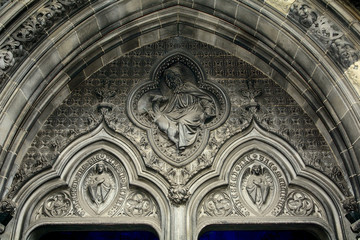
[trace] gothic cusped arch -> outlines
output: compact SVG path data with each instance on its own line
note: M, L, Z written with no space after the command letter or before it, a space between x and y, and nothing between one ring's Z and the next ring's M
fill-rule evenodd
M0 183L2 197L7 197L13 183L13 179L26 153L37 133L51 114L74 90L78 85L97 71L125 54L151 43L180 36L200 41L225 51L244 60L259 69L286 90L306 112L315 123L330 147L345 177L341 182L345 188L351 186L349 197L353 194L357 201L359 197L359 168L358 159L360 154L359 95L356 91L357 61L359 42L359 22L335 2L321 1L236 1L229 0L219 1L160 1L154 0L138 1L59 1L45 1L11 2L3 9L6 14L2 15L0 54L1 86L0 100L1 160ZM212 180L215 175L219 174L219 169L213 169L212 175L201 174L192 181L192 192L205 179ZM303 20L298 11L302 8L307 8L324 27L320 32L313 23L315 17ZM338 208L344 196L336 190L337 186L331 185L331 192ZM153 179L141 164L137 164L141 173ZM54 3L61 7L55 14L52 7ZM167 190L166 184L161 187L164 196ZM15 202L22 202L26 200L14 197ZM337 214L342 215L340 209L333 209ZM326 178L318 177L326 183ZM217 163L214 168L222 165ZM330 38L326 36L330 32Z
M13 198L17 203L19 210L15 217L19 220L14 223L13 239L27 239L35 234L39 228L47 227L49 232L53 229L65 229L70 226L79 225L85 229L94 225L94 219L100 219L102 223L108 224L109 228L100 228L103 230L115 228L120 229L129 227L135 229L146 229L154 231L162 238L166 238L166 228L168 224L169 212L169 206L164 195L164 183L146 173L138 158L142 158L132 144L123 137L115 134L102 122L96 129L80 137L67 146L60 154L52 168L36 175L28 181L19 189Z
M240 25L233 25L222 20L221 16L213 15L199 11L200 5L196 3L192 9L185 4L175 5L171 8L160 10L152 15L151 10L147 16L132 20L137 23L124 22L122 26L116 23L117 17L111 20L115 23L107 26L105 37L91 37L96 31L81 31L84 35L80 36L80 30L83 26L94 23L94 18L85 18L83 23L77 22L76 27L65 36L57 35L69 28L64 25L62 31L53 32L54 39L58 39L56 47L42 56L40 62L46 63L46 71L34 64L32 70L21 73L17 73L17 79L27 79L28 84L20 83L18 93L15 97L17 108L9 108L4 118L4 129L12 129L3 145L8 147L11 152L19 152L18 145L11 145L11 136L17 136L16 142L22 142L29 131L36 131L38 124L35 119L45 119L54 104L48 105L54 90L59 94L57 100L52 100L56 105L66 97L76 83L87 77L107 63L127 52L154 41L176 35L180 35L206 42L233 53L256 66L270 76L288 91L316 122L337 156L342 159L349 176L353 176L357 168L351 156L356 156L357 147L350 147L357 142L357 135L353 127L357 128L356 119L353 115L355 105L350 103L355 101L346 99L354 94L346 94L345 98L341 97L342 93L338 86L328 87L325 79L343 79L340 72L334 68L332 64L324 66L318 64L318 59L322 59L321 50L308 39L304 39L300 32L289 31L294 25L281 25L288 28L290 35L282 31L280 27L275 27L283 41L292 42L301 41L308 49L298 48L296 55L280 47L286 47L278 43L270 43L260 36L266 36L268 40L274 38L267 32L263 32L259 29L251 29L252 24L248 22L243 22L236 20L242 15L233 16L233 21ZM248 6L244 3L228 2L245 14L249 14L255 17L260 6L255 4ZM53 89L46 94L46 90L42 93L41 86L45 75L46 80L56 84L46 89ZM325 97L326 95L333 98L337 96L343 99L342 103L350 107L339 106L340 102L329 104L332 100ZM98 18L105 17L112 8L99 8ZM349 128L342 124L337 124L342 116L347 119L344 123L349 123ZM307 59L294 62L288 57L292 55L295 60L299 57L301 52L302 59ZM113 6L119 8L124 7L127 3L120 2ZM7 155L7 162L14 161L14 156ZM84 45L79 49L79 39L84 39ZM30 104L36 106L37 111L31 112ZM42 53L51 46L44 44ZM217 34L212 33L214 24L217 28ZM14 85L8 85L7 89L11 92ZM356 178L351 178L352 184L357 184ZM26 119L23 118L25 112L30 110ZM133 14L139 14L139 9L135 8ZM37 91L32 93L30 89L37 87ZM327 93L323 94L320 90L327 89ZM138 35L140 24L143 30ZM33 58L38 58L37 53L33 53ZM270 15L281 19L280 15ZM273 26L277 26L277 22L273 20ZM20 118L15 117L21 111ZM74 44L69 46L69 39ZM16 123L12 128L10 123ZM112 27L114 31L108 32ZM306 82L310 76L311 81ZM193 17L195 13L200 15ZM330 62L325 59L324 63ZM4 172L5 177L9 174ZM121 41L118 40L121 35Z
M255 121L243 132L234 136L226 142L215 158L214 165L214 171L200 177L192 187L194 192L188 208L189 221L196 219L196 224L191 225L191 233L195 240L203 231L234 229L240 230L249 229L265 229L275 223L279 229L296 228L305 224L309 230L314 231L322 239L347 239L344 228L338 218L343 214L341 203L346 197L333 182L324 178L323 174L305 165L303 160L296 150L279 137L262 129Z

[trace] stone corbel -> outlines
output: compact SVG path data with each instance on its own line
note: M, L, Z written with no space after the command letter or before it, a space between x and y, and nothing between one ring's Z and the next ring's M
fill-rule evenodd
M0 234L4 232L7 225L11 220L13 217L15 213L15 203L8 199L4 199L6 200L2 200L0 204Z
M360 239L360 214L358 206L354 198L349 198L351 199L347 199L343 204L343 206L347 213L345 216L347 218L351 225L351 230L355 233L357 233L356 239Z

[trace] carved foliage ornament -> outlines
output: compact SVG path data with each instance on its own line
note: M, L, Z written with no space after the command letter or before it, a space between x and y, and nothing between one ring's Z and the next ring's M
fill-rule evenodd
M313 216L322 218L326 221L326 217L325 212L322 206L311 194L306 192L306 191L299 189L294 189L290 190L286 200L284 214L294 216L302 217Z
M61 20L67 14L77 9L82 5L87 3L89 1L83 0L51 0L41 7L32 15L2 43L0 45L0 80L4 78L5 74L17 61L26 56L26 50L29 51L39 38L47 34L46 30L50 29L53 25L55 21Z
M125 213L129 216L142 217L150 215L153 211L155 207L153 202L147 195L143 193L138 191L133 191L135 192L130 193L125 203Z
M230 172L229 185L227 189L217 189L207 194L199 206L198 215L199 219L204 217L251 216L278 216L283 215L287 216L306 217L310 216L322 218L327 221L326 214L323 207L319 201L311 194L302 189L291 186L289 187L284 174L282 170L278 164L268 156L257 151L253 151L240 158L235 164Z
M221 125L226 119L229 113L229 102L224 92L217 84L206 81L203 71L193 58L179 51L167 55L157 66L151 75L151 81L139 85L134 88L129 95L127 109L131 120L139 127L146 130L150 144L154 151L159 157L172 165L178 166L182 166L194 160L204 149L209 138L209 131Z
M340 29L336 24L331 21L328 17L324 15L320 15L318 11L309 3L303 0L298 0L291 6L289 14L290 18L299 23L301 27L308 31L309 35L315 39L324 49L329 51L330 56L344 69L348 69L352 64L359 60L359 52L354 46L344 35L339 29Z
M212 193L205 199L204 204L204 210L208 215L212 216L223 217L227 216L232 212L233 208L233 206L230 198L226 192L224 191L217 191Z

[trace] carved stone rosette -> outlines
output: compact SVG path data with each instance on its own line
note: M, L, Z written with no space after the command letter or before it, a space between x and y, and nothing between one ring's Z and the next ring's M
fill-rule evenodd
M153 216L157 215L157 209L156 205L153 200L153 199L143 192L137 190L137 191L130 192L125 202L124 207L124 211L127 216L134 217L145 217L153 215Z
M228 216L232 211L233 209L233 205L229 196L225 191L218 191L211 193L205 200L203 205L204 211L207 215L211 216L222 217Z
M90 157L79 167L71 185L71 197L76 211L80 216L93 215L104 215L106 214L112 216L117 212L124 202L129 187L128 184L128 177L124 168L121 163L116 160L106 152L100 152Z
M62 190L54 192L53 192L47 195L39 204L36 208L36 210L33 214L33 220L37 220L41 218L47 218L45 217L54 218L61 218L71 216L73 216L73 203L68 190Z
M286 200L285 205L284 214L287 215L302 217L313 216L322 218L326 220L326 215L324 210L320 202L313 196L311 194L299 189L292 189L294 190L289 190L289 193Z

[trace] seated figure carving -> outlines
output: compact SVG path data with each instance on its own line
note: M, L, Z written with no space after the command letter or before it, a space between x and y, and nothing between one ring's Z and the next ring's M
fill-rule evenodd
M216 115L215 103L209 94L199 88L194 84L188 81L183 81L180 69L176 66L172 66L164 71L164 79L167 86L170 90L170 94L166 95L151 95L152 109L147 111L153 121L161 131L165 133L169 139L171 141L175 144L176 148L179 153L195 142L200 130L207 121L211 121Z

